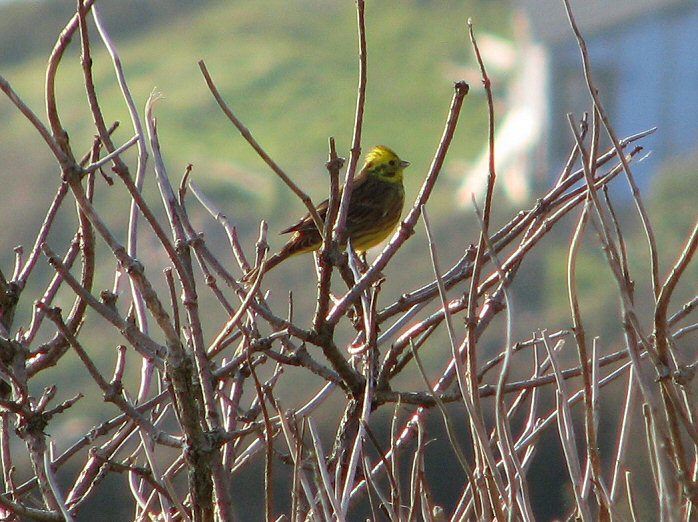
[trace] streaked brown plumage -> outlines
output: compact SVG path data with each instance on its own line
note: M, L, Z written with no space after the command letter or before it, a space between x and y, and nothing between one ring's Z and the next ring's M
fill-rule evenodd
M403 161L389 148L381 145L373 148L367 155L364 165L359 173L355 176L346 221L346 237L350 238L353 246L358 252L363 252L383 241L394 229L400 219L404 203L404 189L402 181L403 171L410 163ZM323 242L309 212L296 223L280 233L294 233L284 247L267 260L265 272L270 270L287 258L299 254L318 250ZM328 208L328 199L316 207L319 216L325 221Z

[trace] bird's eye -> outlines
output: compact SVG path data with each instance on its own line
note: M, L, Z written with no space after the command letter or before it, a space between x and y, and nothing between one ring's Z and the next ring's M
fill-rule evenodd
M389 163L390 166L395 166L396 162L394 159L392 160L390 160Z

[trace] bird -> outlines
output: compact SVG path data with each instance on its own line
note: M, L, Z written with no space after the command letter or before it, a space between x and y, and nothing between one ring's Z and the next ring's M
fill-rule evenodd
M399 222L404 204L403 170L411 164L407 161L401 160L393 150L383 144L372 148L367 154L362 168L354 178L345 222L346 238L349 238L354 249L361 254L380 243L391 234ZM267 259L264 270L267 272L289 257L318 250L322 243L322 238L309 212L295 224L281 231L281 234L293 233L281 250ZM329 203L326 199L315 208L322 221L326 219ZM245 280L255 279L256 273L252 271L246 275ZM340 199L343 192L343 187L340 191ZM346 247L346 240L342 247Z

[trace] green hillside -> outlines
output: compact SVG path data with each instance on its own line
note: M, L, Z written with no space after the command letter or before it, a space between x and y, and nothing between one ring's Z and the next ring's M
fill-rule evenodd
M352 131L357 71L356 21L353 2L287 1L276 0L261 2L210 2L194 7L188 2L157 2L170 6L162 17L154 16L144 2L126 2L130 9L115 10L109 2L101 12L120 51L131 90L141 108L154 88L165 95L157 110L164 156L173 175L181 173L188 162L194 164L194 178L224 196L221 205L237 204L252 197L263 202L269 213L289 196L215 106L199 72L196 61L204 59L226 99L259 140L286 170L317 199L326 193L325 159L328 136L335 136L342 153L346 154ZM473 59L466 31L466 19L472 16L479 31L506 30L508 19L504 2L392 1L367 5L369 83L365 122L364 145L386 142L412 161L407 191L415 192L436 146L452 92L453 69ZM6 99L0 103L0 171L10 179L22 179L14 191L38 212L45 201L28 201L57 183L55 167L30 127ZM6 26L23 26L27 45L35 42L29 29L36 19L43 24L36 50L30 54L22 43L24 59L16 63L4 56L1 72L36 111L42 109L44 65L49 48L45 34L61 26L74 2L35 3L30 17L24 10L15 24L2 17ZM61 115L76 150L87 150L91 140L91 118L86 109L76 42L61 67L59 82ZM107 117L123 121L117 142L131 136L125 110L110 63L97 34L93 32L94 60L98 91ZM484 140L484 107L480 85L473 85L450 158L472 157ZM281 216L267 216L281 223L301 210L300 204L293 203ZM11 209L3 208L1 219L13 221ZM66 15L58 18L56 4L63 4ZM12 5L4 7L9 16L20 9Z
M177 183L189 162L195 166L192 175L239 229L244 246L251 251L261 218L269 221L271 249L283 242L275 233L304 211L301 203L268 169L218 109L198 69L197 62L203 58L227 101L272 156L317 202L327 195L326 157L328 136L335 136L340 154L347 156L353 127L358 65L355 3L342 1L189 2L184 0L163 0L156 2L130 1L97 3L102 18L120 52L131 92L141 109L154 88L164 95L156 110L163 154L173 182ZM364 148L380 142L391 146L412 163L405 176L408 201L415 197L439 141L459 69L474 62L467 34L466 19L472 17L479 31L507 31L508 21L506 2L392 1L367 4L368 88L364 132ZM5 96L0 103L0 171L5 187L0 218L10 232L0 235L0 267L10 274L17 243L30 249L48 206L60 182L58 169L36 132ZM52 45L46 34L57 35L71 15L73 1L9 4L0 11L3 27L12 32L21 56L1 54L0 72L43 120L45 64ZM86 105L77 39L72 43L58 73L59 114L77 154L88 151L93 140L92 119ZM435 232L441 232L440 253L445 264L460 256L464 245L474 240L476 223L452 211L452 195L456 180L443 176L429 206ZM115 142L122 143L134 134L108 56L94 27L91 32L96 88L107 119L122 121ZM481 84L472 84L448 161L461 161L474 157L486 137L486 105ZM397 256L401 274L382 290L387 300L431 277L431 268L422 256L425 240L421 233ZM119 183L108 188L100 178L96 198L110 225L123 240L127 220L125 188ZM303 301L307 263L288 263L269 277L285 277L296 295L297 314L311 313L313 300ZM189 206L195 225L204 231L211 247L228 257L224 234L192 198ZM69 207L63 209L48 242L59 252L75 232L75 218ZM52 272L41 262L41 273L21 297L28 304L39 298ZM152 274L166 261L154 255L146 232L139 253ZM144 194L162 212L152 174L152 158ZM110 269L98 273L97 289L112 286ZM32 308L24 305L18 312L17 325L25 321ZM108 255L102 262L111 268L115 261ZM105 342L96 331L95 343Z
M335 136L340 154L347 156L354 120L358 57L354 2L321 0L209 2L122 0L96 3L119 50L132 94L141 110L154 88L165 96L157 106L158 125L164 157L175 184L188 163L194 164L193 176L240 229L245 246L250 248L260 219L268 219L273 249L282 242L274 232L303 211L302 205L271 173L217 108L196 65L203 58L228 103L280 165L318 201L327 194L326 158L328 136ZM439 141L459 68L473 60L465 23L472 16L478 30L506 32L509 21L506 1L395 1L367 2L368 86L363 148L382 142L391 146L412 163L405 180L409 200L414 198ZM47 207L60 182L58 170L44 143L5 96L0 101L0 173L4 188L0 217L8 233L0 234L0 267L11 274L15 244L30 249ZM18 3L0 6L0 73L44 121L44 79L46 61L54 40L74 10L74 0ZM58 79L59 110L76 154L88 151L92 142L92 118L86 106L77 39L63 60ZM115 141L122 144L134 134L107 54L94 29L91 33L97 91L107 119L122 121ZM486 139L486 114L482 86L472 84L449 161L473 158ZM111 189L99 178L97 196L108 222L124 240L126 192L118 181ZM62 370L66 381L59 383L59 396L65 399L80 391L96 399L101 395L72 354ZM429 278L430 268L416 252L423 252L425 241L421 236L401 252L396 264L412 286ZM82 340L98 354L105 373L113 367L114 337L105 334L98 319L85 324ZM434 195L430 213L436 229L445 230L455 181L443 178ZM16 324L27 324L32 301L39 298L52 272L42 260L39 273L24 293ZM70 434L61 441L89 429L95 419L109 415L99 400L85 399ZM220 230L192 199L189 204L196 226L205 229L209 243L220 252L227 248ZM48 242L59 252L74 233L74 217L66 204ZM443 263L452 260L472 238L459 221L443 244ZM158 262L144 232L138 254L161 285ZM302 303L303 278L288 278L295 294L298 317L312 310L312 302ZM106 255L95 288L109 288L115 261ZM275 279L288 273L309 275L308 263L290 263L269 276ZM386 298L403 290L405 282L397 279L383 290ZM145 196L154 203L158 198L152 177L152 163Z

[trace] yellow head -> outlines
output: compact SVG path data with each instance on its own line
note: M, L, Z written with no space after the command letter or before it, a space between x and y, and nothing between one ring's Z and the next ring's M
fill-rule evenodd
M403 171L411 163L402 160L389 148L382 145L378 145L370 150L366 157L365 163L363 168L370 176L374 176L383 181L391 183L402 183Z

